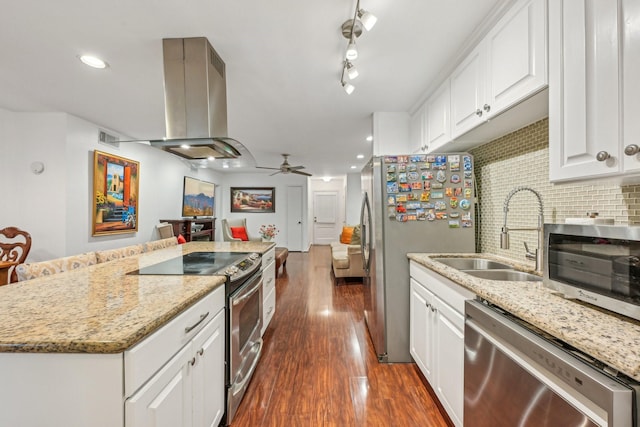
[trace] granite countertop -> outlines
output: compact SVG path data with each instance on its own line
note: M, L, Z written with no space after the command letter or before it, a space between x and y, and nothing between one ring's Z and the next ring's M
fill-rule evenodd
M409 253L408 258L448 278L475 293L479 296L612 367L640 382L640 323L632 319L574 301L565 299L558 295L556 291L544 287L541 282L517 282L488 280L476 278L432 259L438 257L481 257L509 264L518 270L533 273L530 266L516 263L511 260L489 254L435 254Z
M215 289L224 284L225 278L221 276L153 276L127 275L126 273L192 252L204 251L223 252L253 252L264 253L276 243L248 242L192 242L75 270L0 287L0 352L105 353L119 353L134 345Z

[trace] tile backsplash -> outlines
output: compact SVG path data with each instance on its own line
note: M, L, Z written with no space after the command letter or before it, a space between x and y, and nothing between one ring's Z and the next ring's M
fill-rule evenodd
M586 182L553 184L549 180L548 119L544 119L469 151L474 155L478 199L477 220L477 251L496 254L520 261L525 261L524 240L532 250L536 247L536 231L510 232L511 241L509 250L500 249L500 233L504 220L504 204L506 196L516 186L528 186L541 194L544 206L544 219L546 223L563 223L566 217L585 217L587 212L597 212L600 218L613 218L616 225L640 224L640 185L619 185L596 180ZM536 197L527 190L515 194L509 202L508 227L536 227L538 206Z

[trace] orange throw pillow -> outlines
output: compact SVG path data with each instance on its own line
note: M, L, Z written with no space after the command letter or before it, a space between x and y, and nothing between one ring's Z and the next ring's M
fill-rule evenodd
M179 234L177 238L178 244L182 244L186 243L186 241L185 237L181 234Z
M249 239L245 227L230 227L233 239L234 238L238 238L242 240L243 241L248 241Z
M354 231L354 227L350 227L344 226L343 229L340 240L341 243L345 244L349 244L351 243L352 237Z

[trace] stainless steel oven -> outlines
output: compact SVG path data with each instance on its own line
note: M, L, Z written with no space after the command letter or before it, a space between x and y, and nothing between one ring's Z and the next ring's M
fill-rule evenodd
M263 343L261 336L263 302L263 286L262 273L259 271L228 295L228 322L227 341L228 345L227 390L227 424L231 422L243 397L250 380L260 358Z
M544 285L550 288L562 292L566 298L577 299L640 320L640 228L627 226L605 226L562 224L545 224Z
M465 340L464 425L475 427L510 427L519 426L542 427L605 427L628 427L637 426L637 383L627 378L614 377L598 366L598 361L588 362L589 358L520 320L497 308L477 301L466 301Z

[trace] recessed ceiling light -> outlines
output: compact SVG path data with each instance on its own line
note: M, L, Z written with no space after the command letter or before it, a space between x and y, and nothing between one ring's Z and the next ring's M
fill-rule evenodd
M213 156L209 156L207 159L207 160L212 161L216 160L215 159L215 157Z
M191 147L187 144L182 144L180 147L184 149L188 149Z
M326 176L321 179L325 182L329 182L331 181L331 177L330 176Z
M107 67L108 65L107 63L99 58L89 55L82 55L80 56L79 57L80 61L89 66L94 68L103 69Z
M370 135L366 137L366 141L370 142L373 141L373 137L374 136Z
M364 157L364 155L362 154L358 154L357 157L357 159L363 159Z
M353 165L349 168L354 169L358 168L357 167L356 165Z

